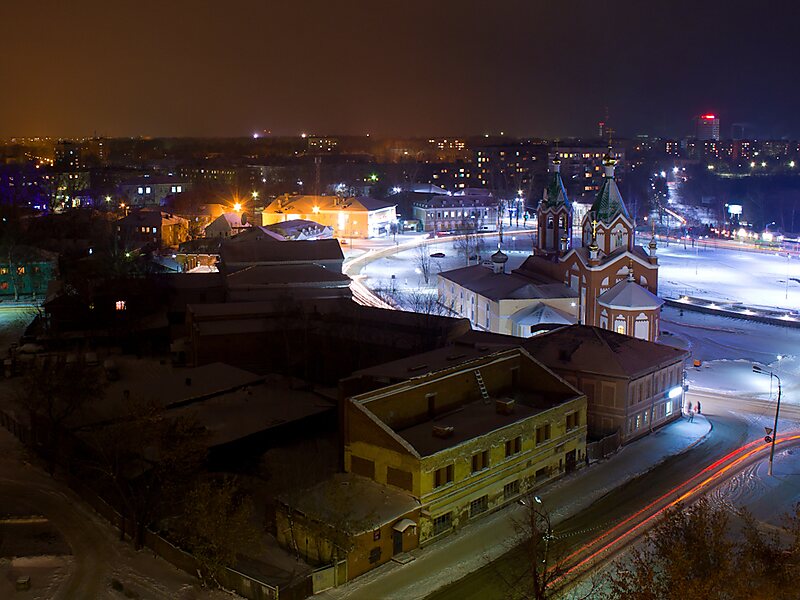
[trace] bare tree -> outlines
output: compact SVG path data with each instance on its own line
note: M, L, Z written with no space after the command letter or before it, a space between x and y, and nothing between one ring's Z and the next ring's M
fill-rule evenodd
M569 548L565 540L556 535L549 512L544 506L541 499L530 490L522 496L519 501L523 506L522 516L515 521L518 537L523 540L515 549L523 558L521 568L517 562L512 568L497 572L507 589L505 597L515 600L553 600L557 598L576 600L586 600L596 597L597 587L594 580L589 581L589 590L566 590L567 576L571 565L566 560Z
M422 276L426 285L429 284L431 273L431 260L429 249L426 245L421 245L416 247L414 252L413 263L421 276Z
M203 579L209 580L219 587L219 577L226 567L235 565L237 555L245 549L258 552L262 545L260 528L253 521L254 508L252 500L235 478L226 476L213 480L203 480L196 483L187 496L183 508L179 537L198 562L200 573Z
M748 513L732 511L726 506L714 506L704 498L689 507L678 505L665 512L658 524L647 536L643 545L632 550L624 563L620 562L609 578L610 592L604 597L608 600L745 600L756 598L787 600L797 598L796 583L800 570L800 511L784 518L784 526L768 531ZM740 533L731 528L733 516L739 516L743 524Z
M37 364L27 372L24 378L18 400L30 415L33 438L41 441L49 472L53 474L60 451L63 433L78 426L76 419L87 405L103 397L104 383L97 368L89 366L81 362L66 363L62 361L46 360Z
M456 240L454 244L455 249L459 255L463 255L465 259L465 266L469 266L471 258L480 254L485 249L485 240L478 234L476 229L472 228L464 231Z
M158 403L134 400L128 404L128 412L125 416L90 433L89 438L94 454L91 466L112 485L118 499L121 511L120 534L124 538L126 517L134 524L134 546L139 548L143 545L145 529L155 522L167 500L176 498L184 492L206 458L208 432L190 418L183 416L173 417Z

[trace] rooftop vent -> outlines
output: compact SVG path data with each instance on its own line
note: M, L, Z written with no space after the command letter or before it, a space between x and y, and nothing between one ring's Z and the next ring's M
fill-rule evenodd
M444 439L448 438L452 436L454 432L454 427L450 426L433 425L433 435L439 438Z
M505 398L507 399L497 399L495 403L496 407L496 412L499 414L508 415L513 414L515 405L515 399Z

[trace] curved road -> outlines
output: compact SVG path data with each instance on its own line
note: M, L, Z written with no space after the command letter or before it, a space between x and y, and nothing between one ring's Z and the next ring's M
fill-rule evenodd
M554 526L554 532L557 538L567 541L564 554L575 553L573 562L579 562L597 551L612 538L602 539L601 532L608 531L637 513L641 514L641 520L630 521L625 527L635 527L658 508L655 504L646 512L639 512L658 501L664 506L681 494L687 480L707 469L725 469L733 458L724 463L719 461L758 436L757 425L745 412L754 409L760 416L765 408L760 401L745 401L732 407L730 398L720 398L710 394L703 394L704 413L711 419L714 428L704 443L687 452L670 458L652 470L613 490L586 509ZM518 549L513 549L498 560L443 589L430 595L430 599L444 600L499 599L507 596L508 590L504 582L526 569L526 555ZM614 553L610 547L606 556L597 556L595 562L609 559ZM737 465L725 473L730 476L745 465ZM785 416L800 416L800 410L793 410Z

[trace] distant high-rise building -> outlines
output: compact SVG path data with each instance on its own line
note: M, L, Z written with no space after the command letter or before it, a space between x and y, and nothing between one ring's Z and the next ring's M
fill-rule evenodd
M719 141L720 137L720 125L719 118L713 114L704 114L696 117L696 139L700 141L713 140Z

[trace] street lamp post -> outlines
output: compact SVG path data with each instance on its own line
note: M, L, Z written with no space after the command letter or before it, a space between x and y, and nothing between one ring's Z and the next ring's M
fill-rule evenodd
M778 381L778 389L777 400L774 424L771 437L771 447L769 461L769 468L768 473L771 477L773 474L773 464L775 444L777 436L778 421L779 415L781 396L781 380L779 376L774 374L772 371L768 371L759 366L754 364L752 367L753 372L770 376L770 383L773 377ZM766 437L769 439L769 435Z

